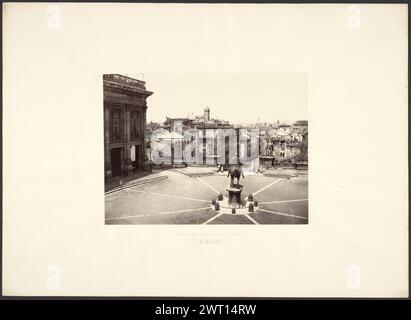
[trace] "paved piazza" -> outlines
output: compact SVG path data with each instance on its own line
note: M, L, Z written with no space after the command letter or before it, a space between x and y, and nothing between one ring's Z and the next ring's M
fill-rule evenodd
M260 174L248 175L240 181L243 186L242 198L246 198L249 194L253 194L255 200L259 202L253 213L247 212L243 214L233 214L226 210L216 211L211 202L221 193L226 197L229 193L225 190L229 184L226 171L222 174L196 177L187 175L175 169L171 169L163 172L169 179L140 185L130 186L105 195L105 224L112 224L308 224L308 177L304 175L288 178L268 177Z

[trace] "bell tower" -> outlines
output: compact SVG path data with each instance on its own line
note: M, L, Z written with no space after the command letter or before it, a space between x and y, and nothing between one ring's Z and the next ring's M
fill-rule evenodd
M204 110L204 122L206 122L210 120L210 109L209 107L205 107Z

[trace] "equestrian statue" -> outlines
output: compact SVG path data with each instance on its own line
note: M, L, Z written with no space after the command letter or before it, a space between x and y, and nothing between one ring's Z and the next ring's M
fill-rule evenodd
M228 169L228 173L227 177L231 177L230 187L234 187L239 185L240 180L240 176L242 176L244 180L244 178L245 178L241 167L241 163L239 164L235 164L231 165L229 171ZM235 186L234 182L234 178L237 178L237 183Z

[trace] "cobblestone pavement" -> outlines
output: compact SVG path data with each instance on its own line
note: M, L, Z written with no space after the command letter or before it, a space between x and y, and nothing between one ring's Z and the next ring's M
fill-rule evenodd
M198 177L186 175L173 169L163 172L168 176L167 180L154 182L147 184L130 187L105 195L105 224L308 224L308 179L306 175L288 178L269 177L261 175L248 175L240 182L244 187L242 194L243 198L252 193L259 204L254 212L246 214L228 214L215 211L211 205L211 201L217 198L218 193L227 194L226 189L230 180L224 175L210 175Z

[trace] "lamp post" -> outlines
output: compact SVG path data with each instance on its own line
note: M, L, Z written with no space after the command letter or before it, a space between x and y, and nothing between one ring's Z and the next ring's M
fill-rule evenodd
M150 147L149 149L150 153L149 158L149 172L152 173L152 160L151 156L152 158L151 153L151 145L150 143Z
M147 144L149 152L149 161L148 159L149 165L149 172L152 173L153 171L151 161L151 143L150 140Z
M149 173L152 173L152 165L151 150L151 142L149 142L151 141L147 142L147 146L149 151Z

